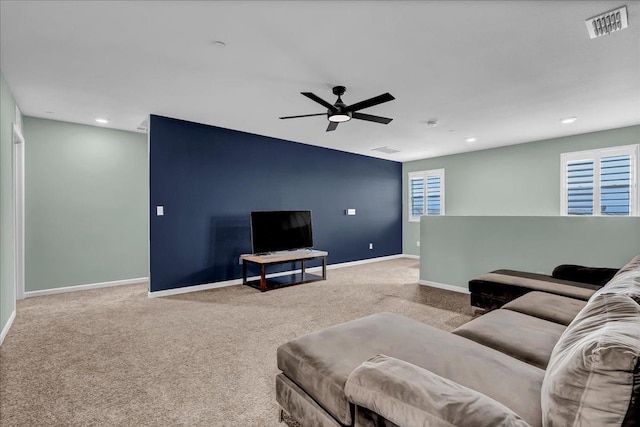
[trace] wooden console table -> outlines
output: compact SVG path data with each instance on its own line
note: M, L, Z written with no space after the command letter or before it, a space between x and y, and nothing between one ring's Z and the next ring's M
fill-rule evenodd
M251 254L241 255L243 275L243 284L259 289L262 292L272 289L317 281L322 280L326 280L326 258L328 252L316 250L305 250L286 251L260 255ZM265 270L268 265L296 262L301 261L301 272L283 276L274 277L267 279ZM305 272L305 262L313 259L322 259L322 276L311 274ZM260 279L253 281L247 281L247 263L251 262L260 265Z

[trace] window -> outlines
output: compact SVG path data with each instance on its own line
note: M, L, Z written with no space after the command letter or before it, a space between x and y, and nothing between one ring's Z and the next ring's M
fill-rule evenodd
M639 216L638 173L638 156L639 145L626 146L561 154L561 215L600 216Z
M445 211L444 184L444 169L438 169L428 171L412 172L408 174L409 198L409 221L419 221L421 215L444 215Z

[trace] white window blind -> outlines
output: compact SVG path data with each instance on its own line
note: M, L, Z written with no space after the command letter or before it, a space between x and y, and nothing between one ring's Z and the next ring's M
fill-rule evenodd
M638 145L628 146L561 154L562 176L562 195L561 206L563 215L635 216L639 215L638 176L637 160L638 156Z
M569 162L567 166L567 181L568 215L593 215L594 189L593 175L594 176L593 160L588 159L580 161Z
M444 215L444 169L438 169L436 170L413 172L409 173L409 221L419 221L420 216L425 215Z
M631 193L632 189L631 174L631 155L617 156L605 157L601 159L600 170L600 189L601 195L600 199L601 215L618 215L627 216L631 215Z

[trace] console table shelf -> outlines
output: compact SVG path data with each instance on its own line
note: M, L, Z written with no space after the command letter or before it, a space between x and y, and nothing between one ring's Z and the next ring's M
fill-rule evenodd
M326 280L326 257L328 253L324 251L312 250L296 250L259 255L254 254L241 255L243 269L243 284L259 289L262 292L283 287L322 280ZM295 262L301 262L301 273L297 273L286 275L266 278L266 266L271 265ZM322 259L322 276L312 274L305 272L305 262L314 259ZM254 263L260 265L260 279L253 281L247 281L247 263Z

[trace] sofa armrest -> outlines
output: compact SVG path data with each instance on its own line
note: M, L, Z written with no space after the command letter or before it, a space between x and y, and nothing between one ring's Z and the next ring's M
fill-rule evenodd
M344 390L347 397L354 404L368 409L382 416L395 424L405 426L449 426L453 425L461 427L502 426L512 426L519 427L530 426L522 418L505 406L489 397L410 363L383 355L377 355L362 364L349 375Z
M576 265L563 264L563 265L556 266L552 273L553 278L591 284L600 286L604 286L620 270L611 268L602 268L588 267Z

